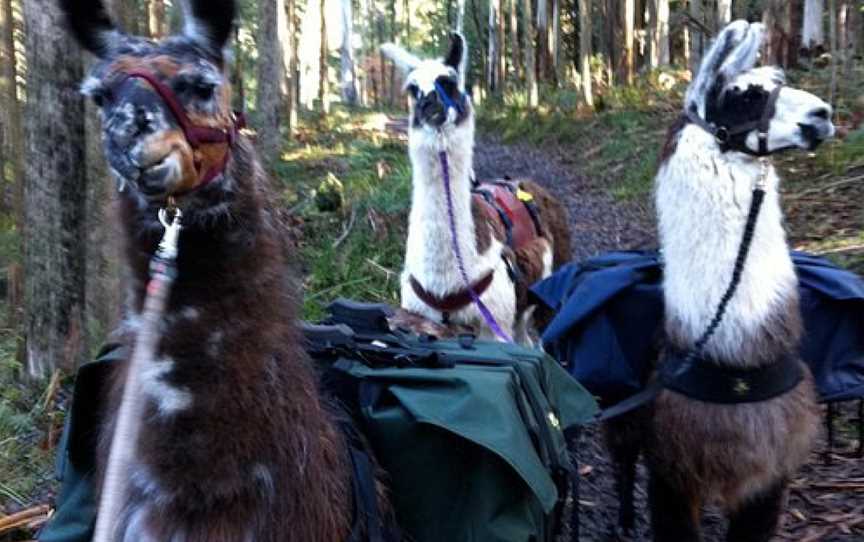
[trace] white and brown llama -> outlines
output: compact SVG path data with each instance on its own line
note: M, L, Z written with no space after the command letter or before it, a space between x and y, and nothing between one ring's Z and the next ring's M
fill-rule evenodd
M131 315L127 320L125 343L134 346L149 273L149 263L164 230L156 215L172 195L183 214L176 278L169 298L155 358L138 383L145 406L138 440L121 443L131 457L124 491L106 498L120 500L120 511L108 539L127 542L346 541L352 532L352 467L345 436L338 427L340 415L319 393L317 378L302 346L296 320L296 292L286 265L287 250L270 186L248 138L235 128L223 49L231 34L236 7L232 0L196 0L185 4L185 26L182 34L155 41L129 36L113 25L101 0L62 0L70 28L83 46L99 58L82 87L102 111L104 151L120 188L120 212L131 279ZM127 372L121 371L114 386L108 419L116 413ZM115 428L109 422L100 440L110 442Z
M531 181L512 182L507 185L474 185L472 177L475 122L473 106L464 89L464 75L468 56L464 37L454 32L446 58L423 60L393 44L384 44L381 51L406 73L405 87L411 100L408 135L413 187L404 267L401 279L401 308L433 321L472 328L479 336L489 338L512 338L521 343L530 343L534 308L529 302L528 287L568 260L570 255L570 239L565 208L545 190ZM462 275L452 245L454 233L458 238L468 283ZM469 285L494 319L485 318L469 290ZM444 167L448 169L452 209L448 209ZM502 216L513 225L509 233ZM493 333L495 323L503 333ZM442 163L442 151L446 158L446 165ZM450 210L455 228L450 225Z
M685 113L669 131L656 180L656 203L664 268L665 328L664 365L677 359L673 353L690 352L711 323L724 296L729 302L717 328L694 363L703 376L662 390L652 405L606 427L612 451L621 468L618 487L631 492L639 438L649 471L649 501L654 541L687 542L700 540L701 507L718 504L729 518L728 542L768 542L778 525L789 481L808 456L818 432L819 417L812 377L796 353L802 330L796 277L785 236L775 168L759 156L790 148L811 149L834 133L830 107L814 95L785 86L781 70L755 66L763 40L763 26L736 20L719 34L686 94ZM757 186L764 186L764 198L736 290L727 295L747 219ZM622 510L621 527L632 528L632 511ZM756 398L761 387L766 396ZM735 399L747 395L748 403Z

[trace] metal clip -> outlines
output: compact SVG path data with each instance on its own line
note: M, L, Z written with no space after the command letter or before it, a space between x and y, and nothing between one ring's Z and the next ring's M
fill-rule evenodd
M182 213L179 208L175 207L169 211L169 209L163 208L159 210L158 217L161 224L165 227L165 231L161 240L157 252L157 257L167 260L172 261L176 259L178 251L178 244L180 231L182 227L181 221ZM168 213L172 213L170 217Z
M755 186L756 189L764 190L767 184L767 180L769 163L767 157L759 157L760 165L760 174Z

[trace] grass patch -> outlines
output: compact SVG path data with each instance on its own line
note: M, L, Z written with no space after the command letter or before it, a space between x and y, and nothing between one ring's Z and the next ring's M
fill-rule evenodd
M399 273L402 266L411 188L411 169L404 138L387 127L393 119L377 111L348 111L339 109L326 118L318 117L304 118L296 139L288 143L277 171L286 205L295 209L295 215L302 224L300 258L304 274L304 297L302 317L312 320L320 319L328 303L337 297L398 303Z

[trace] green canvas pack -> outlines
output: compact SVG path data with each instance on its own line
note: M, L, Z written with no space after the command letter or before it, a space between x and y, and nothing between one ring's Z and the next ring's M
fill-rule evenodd
M337 301L324 325L304 326L308 350L321 369L323 385L352 415L359 430L370 443L380 465L384 469L398 521L406 539L421 542L522 542L551 540L559 527L571 469L564 431L589 421L598 410L592 397L553 360L538 350L497 342L476 341L470 337L441 341L386 329L386 306ZM124 350L115 346L104 349L96 361L80 368L62 449L58 455L58 472L63 483L54 517L39 535L40 542L89 542L95 520L93 473L100 410L112 362L126 358Z

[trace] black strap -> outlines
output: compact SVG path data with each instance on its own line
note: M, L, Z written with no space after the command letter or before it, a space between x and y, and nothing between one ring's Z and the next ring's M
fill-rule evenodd
M770 122L776 111L776 103L783 85L777 85L772 91L767 101L761 117L758 121L752 121L731 127L722 125L718 126L708 122L699 115L694 103L684 111L685 116L692 122L715 137L723 152L730 150L741 152L753 156L760 157L767 156L781 149L770 151L767 146L768 133L770 128ZM757 130L757 134L759 147L757 151L752 150L744 144L737 144L733 142L733 136L748 133L753 130Z

